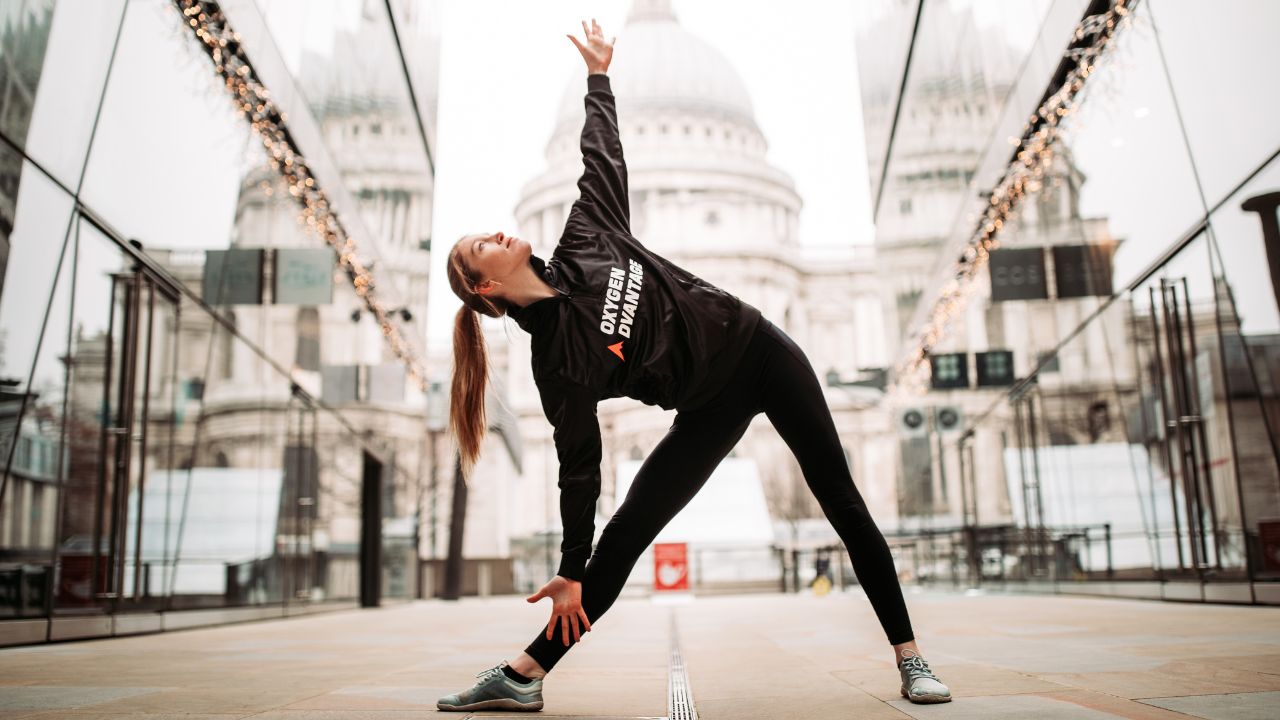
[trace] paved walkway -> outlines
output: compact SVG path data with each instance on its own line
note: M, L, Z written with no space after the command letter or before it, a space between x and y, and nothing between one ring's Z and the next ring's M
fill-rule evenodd
M946 705L915 706L901 699L891 654L864 596L855 592L827 597L764 595L696 598L686 603L623 599L558 667L547 682L543 717L666 718L673 617L697 712L703 720L862 718L1268 718L1280 718L1280 609L1061 597L912 593L907 598L922 650L958 699ZM511 597L447 603L432 601L368 611L353 611L144 636L0 650L0 718L219 719L405 719L431 715L462 719L468 714L435 714L435 698L469 685L474 674L519 651L549 610ZM475 717L508 717L501 713L477 713Z

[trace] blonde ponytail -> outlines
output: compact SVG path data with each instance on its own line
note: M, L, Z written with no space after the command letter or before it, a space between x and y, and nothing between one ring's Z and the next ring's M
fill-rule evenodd
M464 303L455 316L453 336L453 365L449 425L457 443L464 477L468 477L479 458L481 445L487 430L486 407L485 403L488 380L488 355L479 316L500 317L505 314L506 307L502 300L489 298L474 291L481 279L464 266L456 243L448 258L448 279L452 290Z

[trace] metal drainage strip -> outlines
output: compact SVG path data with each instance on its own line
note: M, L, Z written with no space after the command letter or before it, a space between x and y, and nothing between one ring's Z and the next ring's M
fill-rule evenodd
M671 640L670 653L668 707L668 714L669 720L698 720L698 715L695 708L686 668L680 651L674 609L671 614L670 633Z

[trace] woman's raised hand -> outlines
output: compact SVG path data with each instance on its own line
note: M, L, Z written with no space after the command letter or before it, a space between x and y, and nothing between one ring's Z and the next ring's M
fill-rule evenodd
M585 45L570 33L566 35L578 49L586 63L589 74L606 73L611 62L615 37L606 42L600 27L593 17L590 28L584 20L582 25L587 41Z

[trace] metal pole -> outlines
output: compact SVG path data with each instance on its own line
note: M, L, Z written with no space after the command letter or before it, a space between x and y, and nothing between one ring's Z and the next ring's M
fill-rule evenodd
M108 469L106 460L110 446L109 439L112 434L113 425L111 407L111 392L115 331L116 303L120 278L117 274L112 274L107 332L104 351L104 368L103 391L100 422L101 426L97 471L97 485L95 495L94 529L92 537L91 598L97 598L106 591L101 582L101 541L105 523L106 488Z
M1182 427L1183 421L1187 416L1184 397L1185 361L1183 354L1181 324L1178 320L1179 309L1177 305L1176 286L1162 278L1161 289L1164 313L1169 330L1166 334L1175 412L1170 424L1176 429L1183 482L1183 492L1187 515L1188 533L1194 570L1200 576L1204 562L1202 517L1200 511L1199 487L1196 478L1196 471L1189 440Z
M1152 346L1155 356L1155 381L1159 389L1163 433L1162 444L1166 461L1166 471L1169 478L1171 503L1179 570L1184 570L1186 566L1183 549L1181 524L1177 499L1177 478L1172 456L1170 429L1176 427L1175 421L1170 420L1169 402L1167 397L1165 365L1161 348L1161 334L1156 312L1157 304L1154 285L1148 287L1150 301L1149 310L1153 334ZM1160 301L1163 307L1163 291Z
M117 428L117 439L115 449L115 470L112 482L112 506L110 522L111 539L108 548L108 569L111 578L108 592L112 602L112 612L118 612L123 588L123 577L125 541L127 537L127 505L130 468L136 375L138 332L138 309L140 301L140 270L135 269L126 290L128 294L125 310L126 318L121 360L122 364L119 404L121 411L121 423Z
M1220 541L1221 537L1209 458L1209 449L1205 425L1204 411L1201 405L1198 393L1191 393L1188 386L1188 409L1191 414L1200 450L1200 460L1205 492L1208 502L1213 544L1214 566L1218 571L1222 569ZM1192 363L1198 356L1195 335L1195 325L1189 298L1189 287L1185 275L1181 280L1183 291L1183 304L1185 309L1189 350Z
M154 319L156 304L154 284L148 282L148 313L145 366L142 393L143 394L141 432L139 454L140 459L138 485L137 515L135 525L135 547L133 595L134 603L138 602L142 594L142 573L143 517L147 461L147 433L150 422L149 407L152 358L153 354Z
M1145 403L1140 381L1142 373L1141 358L1138 346L1138 321L1132 293L1129 297L1129 321L1135 371L1139 379L1138 400L1143 433L1142 446L1149 449L1148 440L1153 437L1151 427L1149 426ZM1160 526L1157 513L1154 483L1154 478L1151 472L1151 460L1148 453L1146 467L1149 481L1148 490L1148 500L1150 508L1151 532L1154 536L1153 551L1153 561L1157 578L1163 580L1163 564L1160 543Z

